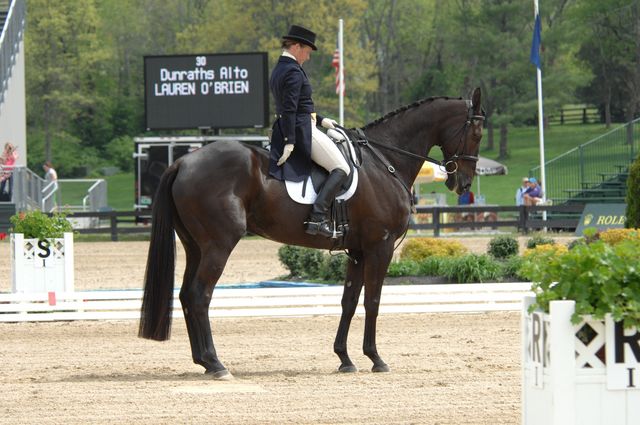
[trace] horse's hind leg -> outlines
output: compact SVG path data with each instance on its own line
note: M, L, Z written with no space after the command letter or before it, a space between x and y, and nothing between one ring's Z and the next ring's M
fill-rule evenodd
M229 241L223 246L217 241L208 243L197 252L192 248L187 247L187 268L185 272L185 278L180 293L180 298L185 318L191 346L193 361L206 369L206 373L211 374L217 379L231 378L230 374L222 363L218 359L214 345L210 324L208 311L214 288L223 271L225 265L231 251L239 239L239 237L234 241Z
M363 284L363 270L362 253L351 251L350 254L351 259L348 263L346 277L341 304L342 304L342 313L337 333L334 344L334 352L337 354L341 361L338 372L355 372L358 370L349 357L347 351L347 340L351 322L355 312Z

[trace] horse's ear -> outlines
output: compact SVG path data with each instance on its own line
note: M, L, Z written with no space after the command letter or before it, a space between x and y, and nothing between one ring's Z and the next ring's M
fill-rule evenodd
M472 94L472 102L474 110L474 114L479 115L481 114L481 91L479 87L475 88Z

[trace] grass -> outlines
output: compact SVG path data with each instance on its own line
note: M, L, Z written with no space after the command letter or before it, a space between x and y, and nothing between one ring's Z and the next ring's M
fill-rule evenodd
M511 127L508 134L508 158L499 161L507 166L510 174L502 176L486 176L480 177L480 192L485 198L487 204L498 205L515 205L515 191L519 187L522 177L529 175L529 170L539 165L540 161L538 131L537 127ZM545 159L548 161L561 154L610 130L601 124L587 124L585 125L574 125L552 126L545 130ZM133 209L134 201L134 173L122 173L107 177L109 206L114 210L129 211ZM446 194L448 205L457 205L457 196L449 192L443 183L421 184L420 193L428 193L433 191ZM499 131L495 131L495 149L491 151L481 149L480 154L485 157L498 160ZM473 184L473 191L477 197L478 193L477 176ZM438 157L436 153L437 148L432 151L432 156ZM486 146L486 133L482 145Z

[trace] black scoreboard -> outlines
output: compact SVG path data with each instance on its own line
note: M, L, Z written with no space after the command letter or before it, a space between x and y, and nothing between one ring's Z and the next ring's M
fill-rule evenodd
M269 125L268 59L266 51L253 53L181 55L171 56L144 56L145 93L145 108L146 126L148 130L183 129L209 128L213 129L232 128L263 128Z

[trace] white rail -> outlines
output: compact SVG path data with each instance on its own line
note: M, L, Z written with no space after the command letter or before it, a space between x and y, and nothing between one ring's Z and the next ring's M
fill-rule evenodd
M91 291L66 293L0 294L0 322L139 319L142 290L123 290L118 291ZM530 294L530 283L501 283L495 284L404 285L383 287L380 313L464 312L515 311L521 309L523 297ZM214 293L210 309L210 317L285 316L336 315L341 313L342 286L287 288L230 289L220 286ZM180 302L177 289L174 293L174 317L182 317ZM364 314L361 297L356 314Z

